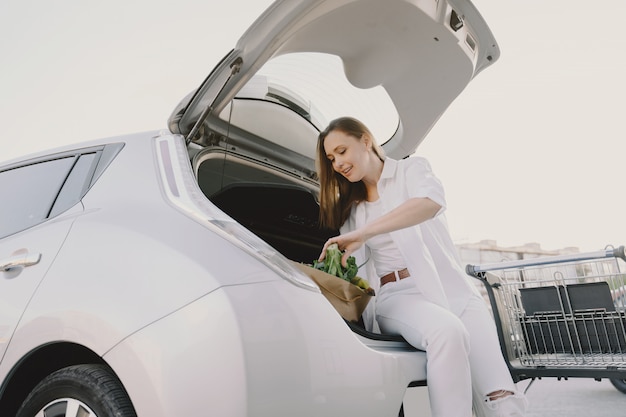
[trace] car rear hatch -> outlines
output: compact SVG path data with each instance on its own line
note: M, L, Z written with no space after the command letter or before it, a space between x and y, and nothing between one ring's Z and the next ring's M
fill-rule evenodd
M499 48L488 27L471 2L459 0L428 0L420 1L398 0L277 0L263 13L240 39L235 47L209 75L198 89L182 100L169 119L170 130L204 146L208 143L203 126L207 122L219 120L219 116L266 62L283 55L303 52L328 54L338 57L341 61L346 79L357 89L383 88L397 111L397 124L388 137L378 137L389 157L400 158L411 155L449 105L475 76L499 57ZM300 170L306 162L311 170L312 145L298 151L306 159L286 157L286 164Z

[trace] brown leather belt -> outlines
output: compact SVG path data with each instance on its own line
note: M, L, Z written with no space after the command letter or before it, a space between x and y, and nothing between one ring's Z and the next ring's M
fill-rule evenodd
M404 268L404 269L387 274L380 278L380 285L381 287L390 282L394 282L408 277L410 276L409 272L407 268ZM396 272L398 277L396 280Z

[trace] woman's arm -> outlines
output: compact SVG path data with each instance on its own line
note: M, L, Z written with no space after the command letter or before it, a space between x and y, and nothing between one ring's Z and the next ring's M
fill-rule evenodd
M441 206L428 198L411 198L388 213L365 225L360 229L363 236L363 241L383 233L387 233L419 224L434 217L440 209Z
M326 242L322 250L319 260L323 260L328 246L333 243L337 243L340 249L344 251L341 263L345 266L347 258L355 251L359 248L369 239L380 234L391 232L408 227L414 226L432 218L439 212L441 206L429 198L411 198L386 214L356 230L331 238Z

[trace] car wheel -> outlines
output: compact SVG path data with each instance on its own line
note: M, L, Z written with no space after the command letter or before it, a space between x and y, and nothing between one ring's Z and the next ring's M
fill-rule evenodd
M67 367L55 372L43 379L28 396L17 413L17 417L136 417L136 414L128 396L121 383L109 369L101 365L79 365Z
M611 383L620 391L626 394L626 379L610 379Z

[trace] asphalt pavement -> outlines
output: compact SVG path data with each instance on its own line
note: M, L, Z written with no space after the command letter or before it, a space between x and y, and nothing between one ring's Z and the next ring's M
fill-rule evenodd
M518 389L525 390L528 386L527 395L529 402L529 409L526 417L626 417L626 394L619 391L606 379L600 380L573 378L567 379L545 378L540 380L536 380L528 387L530 381L522 381L518 383ZM405 417L430 417L426 388L412 388L405 398Z
M606 379L599 381L591 379L572 378L559 381L553 377L534 381L526 393L530 404L528 417L626 417L626 394L619 391ZM523 381L518 384L519 388L526 388L529 382Z

